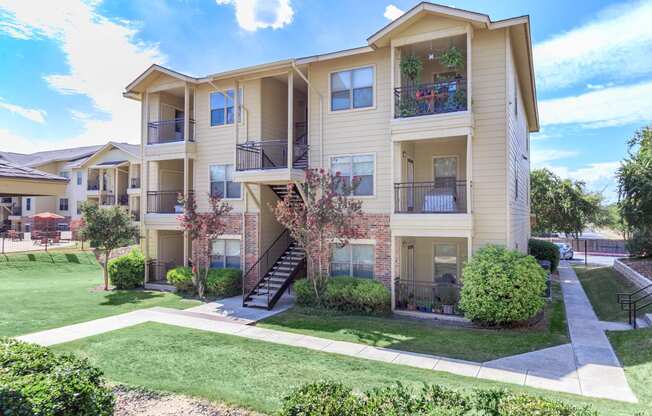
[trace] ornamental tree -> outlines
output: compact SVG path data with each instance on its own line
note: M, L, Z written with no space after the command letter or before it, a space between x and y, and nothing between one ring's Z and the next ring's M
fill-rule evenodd
M338 172L334 175L322 169L310 169L305 171L305 179L303 183L297 185L305 202L297 203L292 197L294 192L293 185L288 185L288 192L283 199L277 202L274 212L278 222L288 229L291 236L305 251L308 263L308 277L311 281L318 302L328 275L327 270L331 255L332 245L342 247L348 244L351 239L360 238L361 232L358 225L362 217L361 202L345 196L351 194L351 189L357 185L357 180L349 187Z
M190 193L186 199L182 197L178 198L184 206L184 213L178 217L181 222L183 230L187 231L192 243L192 250L191 254L192 264L192 279L195 287L200 298L204 297L207 279L210 267L210 262L212 247L212 242L225 232L226 228L226 224L224 218L233 208L219 197L215 196L209 196L209 211L201 214L197 210L196 202L194 194Z
M84 204L81 209L83 216L83 226L81 229L82 238L89 241L91 246L100 252L100 256L104 258L104 262L100 261L103 270L104 280L104 290L108 290L109 286L108 267L108 262L111 252L115 249L133 244L139 237L139 230L137 226L133 225L132 219L126 211L119 207L101 208L96 205L90 204Z

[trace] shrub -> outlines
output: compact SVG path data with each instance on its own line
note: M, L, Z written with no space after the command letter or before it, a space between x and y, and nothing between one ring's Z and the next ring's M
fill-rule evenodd
M556 271L560 261L560 256L559 247L553 243L545 240L531 239L528 242L528 250L529 254L533 256L537 261L545 260L550 261L551 265L551 272Z
M299 306L312 307L317 306L317 300L313 286L312 282L308 279L302 279L294 281L293 288L295 295L296 302Z
M241 293L242 289L242 279L241 270L237 269L231 269L228 268L224 269L210 269L208 275L206 288L209 295L220 297L226 297L235 296Z
M185 267L179 266L168 271L166 276L167 280L170 284L174 285L179 292L193 294L191 293L195 293L195 288L192 279L192 271L190 267Z
M323 306L330 309L346 312L374 314L388 314L391 310L391 296L385 285L375 280L340 276L328 279L323 295Z
M597 416L597 413L589 408L577 408L564 403L530 395L511 393L504 390L492 389L477 389L470 393L465 393L435 385L426 385L420 391L416 392L399 384L389 387L374 389L358 396L353 393L351 389L341 384L326 382L305 385L294 391L284 399L279 416L309 416L334 415L357 416L382 415L410 415L455 416L469 415L518 416L528 415L551 416Z
M109 277L112 285L119 289L132 289L143 285L144 281L145 265L145 258L139 249L135 248L129 253L109 261L108 267Z
M70 354L55 354L47 348L25 343L4 337L0 342L0 414L19 416L35 415L40 416L58 415L105 416L113 415L114 399L110 389L106 387L101 371L91 366L87 360L77 358Z
M464 283L461 292L460 306L467 318L487 324L505 324L529 319L539 312L545 303L540 294L546 289L546 273L538 264L532 256L526 256L518 252L495 246L488 246L480 250L476 254L465 266L463 271Z

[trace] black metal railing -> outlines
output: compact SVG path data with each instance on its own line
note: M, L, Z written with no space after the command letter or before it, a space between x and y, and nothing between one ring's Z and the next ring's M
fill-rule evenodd
M87 190L99 190L99 180L88 180L87 186Z
M467 110L467 82L464 77L460 77L427 84L408 85L396 88L394 90L395 118L404 118L424 115L448 113Z
M122 206L127 206L129 203L129 197L127 194L123 194L118 196L118 204Z
M617 301L621 305L621 310L628 312L628 323L634 327L632 328L637 328L637 316L639 312L652 306L652 283L631 293L616 293Z
M460 287L458 284L450 282L443 282L439 283L429 282L422 282L411 280L402 280L396 277L395 284L395 309L397 310L444 314L449 315L461 315L462 313L458 307Z
M250 141L236 146L236 171L277 169L288 167L288 145L286 140L263 140L261 141ZM309 145L301 143L295 143L293 150L293 168L298 169L306 169L308 166L308 157Z
M416 182L394 183L395 197L395 213L467 213L466 180L444 179L437 179L439 180L428 182Z
M175 118L177 119L163 120L148 123L148 139L147 143L151 145L156 144L179 142L184 141L184 118ZM189 141L194 141L194 127L195 121L191 118L189 121Z
M174 262L165 262L157 260L148 260L148 282L153 283L167 283L167 272L176 266Z
M100 195L101 205L114 205L116 200L115 195L105 194L107 195Z
M286 228L270 245L262 254L258 259L243 275L242 286L243 292L243 306L247 299L256 289L262 282L266 275L282 254L286 251L290 244L291 238L289 231ZM270 287L267 288L268 300L268 306L270 299Z
M136 189L140 188L140 178L138 177L134 177L130 179L130 188L132 189Z
M182 189L175 191L147 191L147 213L181 214L183 211L183 205L179 200L183 193Z

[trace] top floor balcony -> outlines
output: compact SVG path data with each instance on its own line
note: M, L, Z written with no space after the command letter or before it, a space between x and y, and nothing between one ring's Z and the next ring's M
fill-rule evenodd
M426 115L441 114L467 110L467 85L466 78L459 76L455 76L448 78L439 78L437 82L411 85L395 88L394 91L395 118L406 118Z
M182 142L186 141L184 135L184 126L185 122L183 117L173 119L148 122L148 129L147 144L151 145L169 143ZM193 142L194 140L194 126L195 122L193 119L189 119L189 134L188 141Z

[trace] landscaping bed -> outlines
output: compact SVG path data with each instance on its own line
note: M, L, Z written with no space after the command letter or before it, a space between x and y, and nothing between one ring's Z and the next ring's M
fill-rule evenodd
M652 258L624 258L619 260L648 279L652 284Z

